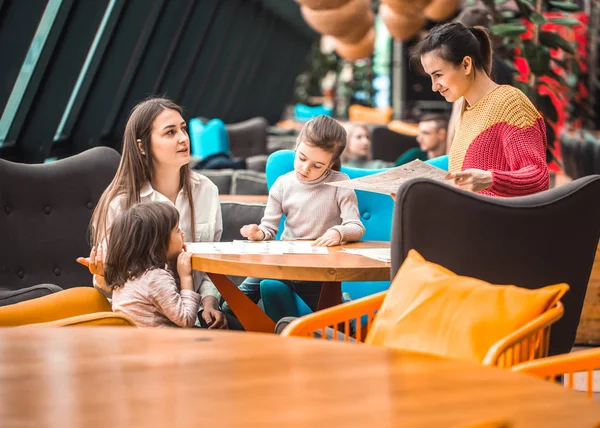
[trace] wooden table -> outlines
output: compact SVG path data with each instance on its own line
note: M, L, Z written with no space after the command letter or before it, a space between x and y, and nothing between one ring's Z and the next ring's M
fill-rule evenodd
M262 203L266 204L268 200L268 195L239 195L223 194L218 196L221 202L233 202L246 203L257 204Z
M247 331L274 332L275 323L234 285L226 275L286 280L303 280L323 282L319 305L319 309L325 308L341 303L341 281L384 281L390 279L390 264L365 257L343 252L342 248L378 248L389 247L389 242L377 241L366 241L328 248L328 255L303 255L297 254L275 255L242 255L194 254L192 260L192 269L206 272Z
M1 329L0 334L0 419L2 428L23 427L149 428L234 427L264 428L277 427L336 427L473 428L482 422L507 421L511 428L592 427L600 418L600 407L579 394L534 378L498 369L388 349L262 334L204 330L73 327L51 329L29 328Z

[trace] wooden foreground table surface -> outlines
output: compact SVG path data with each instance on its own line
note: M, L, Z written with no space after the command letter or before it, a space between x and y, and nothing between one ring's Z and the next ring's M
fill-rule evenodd
M199 330L73 327L49 329L19 328L0 330L0 424L3 428L16 427L112 427L177 428L198 427L346 427L474 427L487 422L504 421L511 427L593 427L600 419L600 406L575 393L537 379L498 369L388 349L262 334Z

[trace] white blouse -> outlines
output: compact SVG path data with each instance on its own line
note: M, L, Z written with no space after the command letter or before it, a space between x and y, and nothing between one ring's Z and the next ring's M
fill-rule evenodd
M175 206L179 212L180 218L180 227L185 233L185 241L196 242L218 242L221 238L223 226L218 190L217 186L205 176L192 171L191 176L191 190L194 202L195 222L195 236L192 238L191 215L188 199L182 189L177 196ZM195 289L203 298L210 295L220 299L220 294L205 272L194 271L193 276ZM174 205L168 198L152 188L148 181L140 190L140 202L166 202ZM118 196L109 205L106 226L108 230L117 215L124 211L125 196Z

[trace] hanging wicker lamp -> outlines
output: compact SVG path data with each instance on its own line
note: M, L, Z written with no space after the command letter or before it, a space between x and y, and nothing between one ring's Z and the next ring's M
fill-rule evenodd
M425 17L433 21L442 21L448 19L454 15L461 4L461 0L432 0L432 2L425 8L424 13Z
M348 35L353 28L364 23L365 17L370 9L370 0L351 0L336 9L321 9L315 10L303 5L301 7L301 12L305 20L313 29L322 34L331 35L335 37L343 37Z
M358 43L350 44L346 44L336 39L336 52L344 59L348 61L354 61L370 57L374 53L375 33L374 28L371 28L363 38Z

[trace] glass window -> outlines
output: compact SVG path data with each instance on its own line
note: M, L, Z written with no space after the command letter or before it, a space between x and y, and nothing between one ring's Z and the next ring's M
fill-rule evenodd
M0 147L4 146L9 131L15 117L32 75L36 67L39 58L62 3L62 0L49 0L40 21L18 76L6 105L3 113L0 119Z

